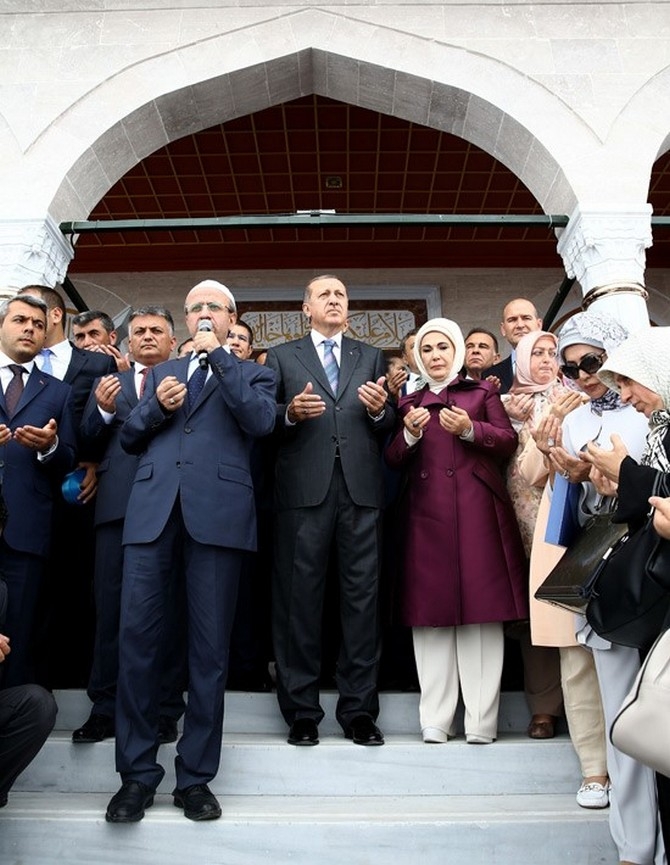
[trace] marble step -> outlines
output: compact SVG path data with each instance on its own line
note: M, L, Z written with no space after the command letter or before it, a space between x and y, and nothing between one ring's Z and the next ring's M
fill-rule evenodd
M253 693L237 691L231 691L226 694L224 732L268 733L285 736L287 728L279 711L275 692ZM380 696L379 724L386 734L419 733L418 710L419 695L415 692L382 692ZM91 704L84 690L73 690L54 691L59 710L56 722L56 730L71 731L80 726L89 716ZM501 697L498 728L500 732L524 732L528 724L529 714L524 695L518 692L503 692ZM321 702L325 716L319 727L321 735L339 735L341 730L335 718L336 692L324 691L321 695ZM457 728L462 730L462 708L457 715ZM558 730L565 732L564 722L559 722Z
M210 785L214 792L224 795L361 796L403 795L415 796L571 794L577 790L580 778L578 763L571 742L565 733L547 741L532 741L519 733L503 733L492 745L470 745L460 737L442 745L426 745L415 735L387 735L384 747L360 747L339 736L322 736L319 746L297 748L287 744L283 735L230 733L224 735L220 771ZM115 770L114 740L74 746L67 732L54 732L33 762L17 780L14 790L27 792L114 793L120 782ZM158 790L168 793L174 786L175 744L161 746L158 759L167 772Z
M515 865L540 862L544 865L591 865L616 862L616 853L609 836L606 812L579 809L572 795L544 794L540 795L404 796L220 796L223 819L207 823L191 823L174 807L170 796L160 794L142 822L129 825L108 825L103 817L108 797L100 793L12 794L11 807L0 810L0 861L5 865L160 865L173 862L206 865L259 865L293 863L297 865L385 865L390 861L419 865Z
M386 734L386 746L366 749L345 740L334 718L336 694L324 692L322 701L326 715L320 727L321 744L312 748L296 748L286 744L286 726L278 712L274 693L228 693L220 772L210 785L222 803L223 819L201 824L189 822L172 803L174 744L162 746L158 756L167 770L153 806L138 825L109 825L104 820L106 805L120 783L114 768L114 741L73 746L70 732L87 718L91 705L82 691L59 691L57 727L38 756L18 780L6 808L0 809L0 865L160 865L173 862L201 865L313 865L387 865L390 858L414 865L516 865L541 861L542 865L592 865L617 861L608 830L608 811L584 811L574 801L580 773L573 747L563 728L553 740L531 741L524 735L529 715L522 694L502 694L498 741L491 745L467 745L461 736L443 745L424 745L418 731L418 695L414 693L382 693L379 722Z

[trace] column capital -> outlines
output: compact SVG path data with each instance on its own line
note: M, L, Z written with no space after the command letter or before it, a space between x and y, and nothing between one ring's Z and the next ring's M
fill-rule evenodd
M56 222L47 214L46 218L38 219L12 220L0 220L0 290L17 289L28 284L39 284L52 286L63 281L70 263L74 256L74 250L69 241L65 238Z
M652 205L646 205L640 210L583 211L578 208L573 212L566 228L557 231L558 239L557 249L563 259L567 275L576 278L583 291L583 309L593 306L613 315L633 329L648 325L649 319L646 301L648 296L644 282L646 249L652 245L651 219Z
M567 275L577 279L585 295L604 286L627 286L634 294L644 290L645 250L652 245L651 218L652 210L651 205L646 205L640 210L585 211L578 208L573 212L566 228L557 230L558 240L557 249L563 260Z

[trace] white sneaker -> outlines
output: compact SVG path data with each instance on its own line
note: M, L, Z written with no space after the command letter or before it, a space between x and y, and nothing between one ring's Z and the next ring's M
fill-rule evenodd
M593 809L602 809L609 806L609 784L604 785L597 782L591 782L589 783L583 783L576 794L576 801L580 807Z
M441 729L434 727L426 727L422 729L423 743L446 743L448 740L448 734Z
M466 742L469 744L490 744L494 741L492 737L485 736L476 734L466 734Z

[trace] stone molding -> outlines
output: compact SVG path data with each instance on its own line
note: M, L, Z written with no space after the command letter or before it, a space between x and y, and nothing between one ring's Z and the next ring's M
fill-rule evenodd
M63 281L70 263L74 256L74 251L70 243L63 235L57 223L48 215L43 220L32 220L0 221L0 290L16 289L29 284L39 284L52 286Z

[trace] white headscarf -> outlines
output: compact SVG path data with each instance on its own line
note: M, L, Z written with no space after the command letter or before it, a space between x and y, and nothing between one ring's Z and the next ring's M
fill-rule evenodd
M612 352L596 375L611 389L619 391L614 379L615 374L631 379L659 395L663 403L663 409L652 412L649 418L650 429L640 462L663 471L670 471L670 465L665 448L664 442L670 428L670 365L668 361L670 354L670 327L649 327L635 333Z
M617 374L632 379L660 396L666 410L670 410L670 327L649 327L635 333L613 350L597 374L600 379L610 388L619 391L613 375Z
M461 328L453 321L446 318L434 318L422 325L417 333L413 350L416 364L422 376L431 388L440 385L445 386L457 376L464 363L465 357L465 346ZM451 369L443 381L437 382L428 373L422 359L420 349L422 339L428 332L438 332L443 334L454 347L454 357Z

